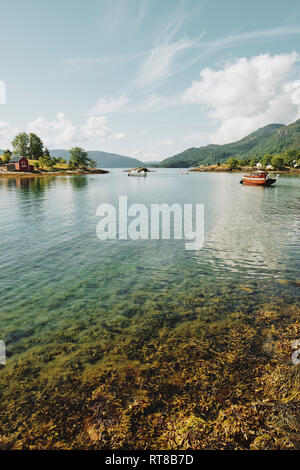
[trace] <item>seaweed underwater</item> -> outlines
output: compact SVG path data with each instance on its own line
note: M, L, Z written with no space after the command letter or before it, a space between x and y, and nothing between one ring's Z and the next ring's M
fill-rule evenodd
M197 285L197 280L192 278L187 282L185 275L181 285L167 285L157 290L157 279L142 289L138 283L113 303L106 299L99 305L95 302L79 302L70 314L48 328L46 319L30 329L6 329L7 351L7 365L0 367L1 392L0 415L0 449L229 449L300 449L300 366L291 363L292 342L300 338L299 305L299 283L268 281L243 285ZM54 299L51 305L58 309L60 303ZM35 326L38 330L38 338L34 333Z
M1 227L6 249L1 251L1 286L0 331L6 346L6 364L0 366L0 449L300 449L300 403L299 365L292 363L293 345L300 337L299 236L299 183L293 178L284 179L279 191L241 191L237 176L208 175L200 186L197 173L188 180L168 174L168 186L163 173L157 173L156 192L146 178L141 193L138 181L123 181L123 175L115 176L117 185L100 175L82 180L64 178L42 179L24 184L12 181L1 182L2 216L7 222ZM206 201L209 212L207 245L200 253L187 253L174 242L116 243L99 244L95 234L95 210L99 202L113 200L124 187L133 201L143 201L155 193L159 201L174 202L173 189L181 193L183 201ZM219 197L214 197L218 178ZM22 258L16 248L22 249Z

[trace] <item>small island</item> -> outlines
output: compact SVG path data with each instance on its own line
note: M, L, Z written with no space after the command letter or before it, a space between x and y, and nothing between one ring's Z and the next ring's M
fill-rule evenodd
M127 169L129 170L125 170L123 171L128 173L129 176L132 173L140 174L144 173L153 172L153 170L149 170L148 168L144 167L134 167L136 168Z
M30 133L29 135L24 132L18 134L12 142L13 152L7 149L0 158L0 177L10 177L21 176L23 177L59 175L77 175L100 174L106 174L110 171L95 168L96 163L91 159L86 151L80 147L73 147L70 151L70 158L68 162L64 158L52 157L48 149L44 147L42 140L36 134Z

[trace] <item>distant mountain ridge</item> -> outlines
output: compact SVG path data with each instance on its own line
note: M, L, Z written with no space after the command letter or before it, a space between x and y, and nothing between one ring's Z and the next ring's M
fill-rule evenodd
M245 159L248 157L255 157L260 158L266 154L275 154L282 153L290 149L300 150L300 119L287 126L280 124L271 124L263 127L236 142L222 145L217 145L211 144L204 147L194 148L188 149L181 153L163 160L159 165L161 167L167 167L184 168L206 164L225 163L229 157L236 157L240 159Z
M89 157L96 162L96 168L130 168L144 165L144 163L137 159L130 157L117 154L100 151L88 151ZM54 149L49 151L52 157L60 158L59 157L69 160L70 155L68 150L60 149Z
M89 151L88 153L90 158L96 162L96 168L127 168L129 169L135 167L145 166L145 163L135 158L130 157L117 154L109 153L101 151ZM69 151L64 149L54 149L50 151L51 157L64 158L67 162L70 157ZM5 150L0 150L0 155L2 155Z

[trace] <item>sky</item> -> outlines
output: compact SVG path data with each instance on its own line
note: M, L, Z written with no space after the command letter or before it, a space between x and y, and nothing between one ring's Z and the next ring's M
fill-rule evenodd
M47 147L68 149L78 145L88 150L100 150L135 157L145 161L159 161L189 148L212 144L222 144L237 140L265 125L272 123L288 124L300 118L300 2L295 0L176 0L0 0L1 21L0 66L0 149L11 148L11 140L19 131L33 132L39 135Z

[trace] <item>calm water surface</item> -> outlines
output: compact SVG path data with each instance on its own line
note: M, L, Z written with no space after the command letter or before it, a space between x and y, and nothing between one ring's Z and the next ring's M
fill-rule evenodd
M113 325L121 330L129 325L131 318L139 318L154 310L163 315L175 310L189 299L205 295L203 318L211 305L213 297L229 292L227 304L215 314L226 317L226 312L250 299L244 287L253 288L251 302L259 302L267 295L291 303L299 301L299 289L294 282L300 279L300 177L282 176L275 188L260 188L240 186L240 174L206 174L194 173L184 176L174 169L157 171L146 178L130 178L120 170L112 170L110 174L73 177L56 177L28 179L0 179L1 219L0 285L1 289L0 322L0 338L7 342L8 356L13 360L31 349L55 341L55 334L72 327L75 335L70 340L78 341L78 332ZM128 203L182 203L203 203L205 207L205 245L201 251L185 251L183 241L98 241L96 234L96 226L99 219L96 215L98 205L105 202L117 205L119 195L128 195ZM185 309L191 313L192 303Z

